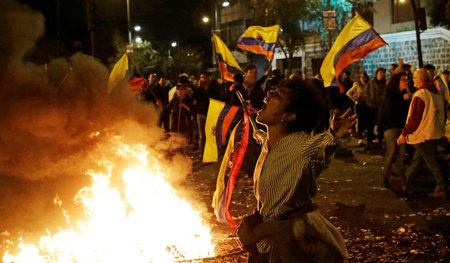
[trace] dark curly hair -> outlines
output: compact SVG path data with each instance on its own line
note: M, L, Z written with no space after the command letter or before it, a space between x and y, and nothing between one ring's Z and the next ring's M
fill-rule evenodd
M296 114L296 119L285 124L290 132L295 132L300 131L311 132L316 126L323 112L323 108L318 91L314 87L309 81L294 79L293 80L285 79L279 83L278 87L285 87L291 90L291 93L289 97L290 101L286 109L288 112Z

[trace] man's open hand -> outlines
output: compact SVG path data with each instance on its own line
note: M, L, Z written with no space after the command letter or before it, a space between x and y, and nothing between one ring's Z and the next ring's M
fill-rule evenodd
M353 131L355 127L357 119L357 115L355 114L351 115L353 111L349 108L344 114L340 115L340 111L337 109L334 110L333 115L331 122L331 130L335 137L338 138L343 138L351 134Z

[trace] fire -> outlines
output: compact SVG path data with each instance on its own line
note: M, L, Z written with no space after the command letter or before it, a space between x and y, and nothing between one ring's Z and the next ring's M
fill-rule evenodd
M63 210L64 215L71 227L52 234L47 230L47 236L42 236L37 245L27 244L20 239L17 247L18 253L14 254L7 250L3 257L3 262L27 263L54 262L134 262L173 262L180 260L214 256L214 247L209 228L203 225L199 212L194 211L185 199L179 197L175 189L165 181L166 171L150 153L146 146L141 144L129 145L118 142L114 158L125 158L128 163L120 177L120 182L117 187L112 175L116 166L113 160L104 160L99 164L106 169L102 172L87 171L92 178L92 185L81 189L75 197L76 201L81 203L85 210L86 219L80 220L72 223L67 213ZM61 206L61 202L57 196L54 203Z

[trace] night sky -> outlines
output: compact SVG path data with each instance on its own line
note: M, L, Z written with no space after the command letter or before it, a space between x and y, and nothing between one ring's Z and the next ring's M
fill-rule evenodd
M138 34L145 40L150 41L156 49L166 46L172 41L176 41L181 45L197 45L210 47L210 24L202 24L201 19L202 15L211 15L211 4L209 0L130 0L131 17L132 25L139 25L143 28ZM45 41L61 40L69 52L81 51L90 54L90 42L86 16L87 12L86 4L87 0L18 0L25 3L44 14L46 22L46 32L40 45L45 46ZM96 40L96 57L105 60L112 51L110 47L100 47L104 42L111 42L113 33L118 32L122 38L127 39L127 23L126 0L90 0L94 7L91 11L94 15L94 32ZM59 11L59 20L56 18ZM58 20L60 25L58 29Z

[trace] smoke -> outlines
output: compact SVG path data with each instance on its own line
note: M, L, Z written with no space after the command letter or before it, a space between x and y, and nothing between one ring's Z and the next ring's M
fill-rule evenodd
M107 95L106 90L109 73L108 69L96 59L83 54L76 54L69 58L58 58L45 65L39 65L23 61L24 55L34 47L34 43L44 34L44 17L27 6L11 0L2 0L0 7L0 51L2 55L0 61L0 174L23 179L37 180L45 178L57 178L63 176L79 176L96 166L99 159L111 150L109 140L113 136L120 136L124 143L143 143L152 148L166 165L173 167L174 181L178 181L190 172L191 164L190 159L176 153L176 149L184 144L184 140L176 136L168 137L157 125L159 114L153 105L143 103L124 85L117 87L114 99Z
M18 61L22 59L26 51L32 48L37 38L43 35L44 31L44 19L43 15L33 10L27 6L19 3L14 0L2 0L0 4L0 22L2 26L0 28L0 51L2 55L0 59L2 62L9 61ZM0 67L4 67L6 63L2 63Z

